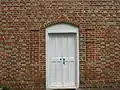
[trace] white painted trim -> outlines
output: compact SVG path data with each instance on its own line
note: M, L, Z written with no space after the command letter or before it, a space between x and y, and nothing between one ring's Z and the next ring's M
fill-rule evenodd
M71 26L67 24L58 24L56 25L52 25L54 26L49 27L46 29L48 33L77 33L78 29L77 27ZM58 29L57 27L58 27L59 27ZM56 27L57 29L56 31Z
M48 50L47 52L48 48L48 34L47 29L45 35L46 33L46 38L45 36L46 40L46 51L45 49L46 55L46 90L48 87L48 75L47 77L48 73L47 70L48 72L48 63L47 59L48 55L47 57L48 54Z
M77 75L77 87L76 87L78 90L79 86L79 75L80 71L79 66L80 68L79 64L80 66L79 61L79 29L78 27L77 34L77 72L78 70Z
M77 67L76 65L77 70L77 74L76 75L77 78L76 81L77 79L76 83L76 87L63 87L63 90L65 88L69 88L67 89L71 88L78 89L79 87L79 72L80 74L79 65L79 28L77 27L72 26L68 24L57 24L52 26L51 26L47 28L46 29L46 88L47 90L52 89L59 89L57 88L61 89L58 87L49 87L48 84L48 76L47 76L49 72L48 67L48 65L49 61L47 60L48 56L48 50L47 52L48 48L49 45L48 44L49 34L52 33L74 33L78 36L76 37L77 39L77 51L76 49L77 53L77 63L76 61ZM57 31L56 29L57 27Z
M67 28L65 32L65 30L59 30L61 31L55 30L49 30L48 33L76 33L78 31L76 30L67 30Z

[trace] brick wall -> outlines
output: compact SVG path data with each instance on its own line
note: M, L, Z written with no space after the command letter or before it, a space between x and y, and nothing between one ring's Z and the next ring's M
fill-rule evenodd
M45 55L45 28L52 25L63 22L68 23L75 25L79 27L80 39L80 79L80 88L100 88L105 87L117 89L119 90L120 86L120 1L118 0L0 0L0 40L0 85L4 85L9 86L13 90L41 90L45 89Z

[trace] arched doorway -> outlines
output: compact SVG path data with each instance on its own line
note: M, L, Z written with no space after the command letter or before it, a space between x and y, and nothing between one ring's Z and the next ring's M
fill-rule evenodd
M61 23L62 24L57 24L46 28L46 88L51 89L74 89L79 88L79 40L78 27L73 26L73 25Z

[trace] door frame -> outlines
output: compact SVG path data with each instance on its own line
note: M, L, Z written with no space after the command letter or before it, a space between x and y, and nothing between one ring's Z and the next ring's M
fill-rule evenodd
M74 89L78 89L79 87L79 72L80 74L79 65L79 28L75 26L68 24L63 24L65 23L61 24L56 24L52 26L46 28L46 89L63 89L67 88L70 89L68 88ZM49 44L48 42L49 38L49 34L54 34L52 33L57 33L55 34L60 33L69 33L67 34L72 33L76 34L77 44L76 50L77 48L76 53L77 53L76 57L77 55L76 65L75 65L77 70L75 76L76 74L76 80L75 83L76 81L76 86L74 87L65 87L61 88L57 87L49 87L48 82L49 71L48 68L49 61L48 60L48 50L49 46L48 48Z

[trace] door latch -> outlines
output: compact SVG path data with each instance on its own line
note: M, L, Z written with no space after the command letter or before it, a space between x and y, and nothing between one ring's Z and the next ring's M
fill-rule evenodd
M63 57L63 64L65 64L65 59Z

